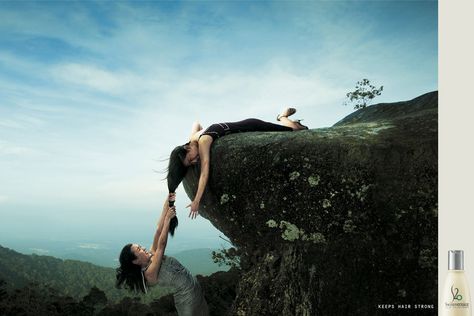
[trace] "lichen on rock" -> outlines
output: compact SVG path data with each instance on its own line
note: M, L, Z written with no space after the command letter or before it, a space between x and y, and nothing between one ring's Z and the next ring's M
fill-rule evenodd
M230 199L228 194L223 194L220 199L220 203L221 205L226 204L229 200Z
M349 219L345 221L343 226L343 230L345 233L349 233L353 232L356 228L357 227L353 222L353 221Z
M316 174L317 175L312 175L308 177L308 181L310 186L313 187L317 186L319 184L320 180L320 176Z
M322 202L322 207L325 209L331 207L331 201L327 199L323 199Z
M297 226L287 221L281 221L279 227L279 228L283 230L281 236L284 240L291 241L298 240L303 233L304 235L304 231L300 230Z
M271 219L266 222L267 226L273 228L278 226L278 224L273 220Z
M293 181L299 178L300 174L298 171L293 171L295 172L290 173L289 178L290 181Z
M310 241L316 244L319 244L326 243L326 240L323 234L318 232L314 233L312 233L308 235L307 234L303 234L302 239L304 241Z

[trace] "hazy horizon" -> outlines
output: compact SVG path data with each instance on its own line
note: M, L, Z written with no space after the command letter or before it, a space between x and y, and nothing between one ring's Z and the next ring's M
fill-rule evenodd
M0 2L0 244L25 240L49 240L55 242L113 243L116 248L127 242L150 244L167 190L164 171L172 147L186 142L193 121L198 120L205 126L220 121L232 121L252 117L273 121L282 107L289 105L299 108L295 118L304 118L304 124L314 128L330 126L352 112L352 108L341 105L347 92L353 90L357 81L367 77L376 86L384 86L384 92L373 103L404 101L437 89L438 30L437 1L194 2L69 2ZM180 185L176 202L180 223L176 237L168 242L168 252L199 248L212 248L225 242L219 238L222 234L201 216L194 221L187 218L189 200Z
M113 242L106 242L94 243L90 241L81 240L73 241L32 240L26 239L13 239L0 244L1 247L8 248L22 254L27 255L35 254L41 256L49 256L64 260L76 260L84 262L88 262L100 266L114 268L118 268L118 256L124 244ZM211 252L228 246L223 243L212 248L204 247L200 248L198 247L190 249L179 243L170 249L167 249L166 255L177 258L190 269L195 271L197 266L202 270L217 271L228 270L227 265L220 266L216 263L212 262L212 257ZM208 267L203 269L205 263ZM180 260L185 257L184 261Z

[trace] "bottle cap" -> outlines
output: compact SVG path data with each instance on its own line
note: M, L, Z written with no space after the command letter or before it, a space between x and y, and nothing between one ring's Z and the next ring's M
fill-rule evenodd
M464 270L464 254L463 250L449 250L448 253L448 269L451 270Z

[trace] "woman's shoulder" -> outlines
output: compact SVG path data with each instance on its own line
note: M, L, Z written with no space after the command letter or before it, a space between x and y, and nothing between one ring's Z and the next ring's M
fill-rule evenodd
M201 145L206 145L210 144L215 140L213 139L218 138L217 133L213 132L211 133L204 133L199 136L198 140L198 144Z
M191 135L190 140L190 142L196 141L197 142L199 141L200 137L204 131L203 129L200 130Z

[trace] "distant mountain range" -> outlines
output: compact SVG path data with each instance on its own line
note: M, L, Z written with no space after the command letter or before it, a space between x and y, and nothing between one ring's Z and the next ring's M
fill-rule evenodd
M0 246L0 280L4 280L7 284L7 288L18 288L26 285L30 283L48 284L62 293L77 298L82 297L88 294L91 288L95 286L105 292L109 300L117 301L126 296L130 296L130 292L123 290L115 289L115 269L111 268L98 266L91 263L74 260L64 260L49 256L35 255L37 254L25 255L4 247ZM211 249L197 249L181 252L173 255L194 274L202 274L207 275L220 270L228 270L224 267L218 267L211 259ZM149 295L147 295L143 301L155 299L169 292L170 290L158 287L154 287Z
M23 254L28 254L45 255L67 260L76 260L91 263L100 266L114 268L118 266L118 256L122 246L122 242L103 241L99 242L89 241L47 240L15 239L11 240L0 237L0 245L14 250ZM225 270L225 268L220 267L211 260L211 252L217 247L197 247L193 249L186 248L178 250L172 247L167 250L166 254L174 257L181 261L194 274L208 275L217 271Z

